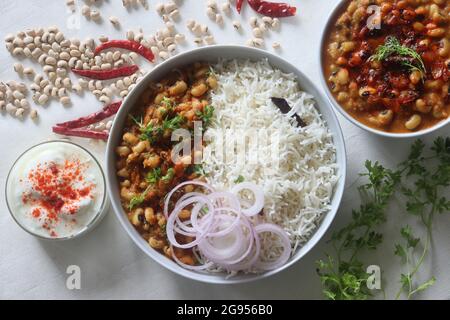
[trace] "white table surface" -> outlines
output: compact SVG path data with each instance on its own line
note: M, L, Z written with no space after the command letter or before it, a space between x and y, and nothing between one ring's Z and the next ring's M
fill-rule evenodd
M51 243L38 240L27 234L14 223L7 210L4 197L0 196L0 298L63 299L251 299L322 299L320 280L315 272L315 263L329 248L324 240L329 238L331 231L305 258L289 269L269 279L243 285L223 286L197 283L174 274L155 263L137 248L124 231L111 211L94 231L80 239L61 243ZM12 1L0 0L0 36L1 42L7 33L14 33L32 27L58 25L67 37L85 38L91 36L107 35L113 38L123 37L126 30L142 28L148 34L163 26L162 20L156 15L154 8L156 1L149 1L151 6L149 12L142 9L128 12L123 8L120 0L105 1L101 8L103 17L118 16L122 24L122 31L115 30L107 20L99 26L80 17L80 28L68 30L67 25L69 18L64 0L20 0ZM267 41L269 51L273 41L281 42L283 49L280 54L295 65L320 86L318 61L319 51L319 38L327 17L339 0L303 0L298 2L298 16L283 23L280 32L271 33ZM56 137L49 131L52 124L94 112L101 106L88 91L83 98L74 99L73 107L65 108L54 102L46 108L38 107L41 120L36 124L29 120L22 122L0 114L0 186L4 188L7 173L12 163L24 149L41 141ZM359 199L356 191L357 173L362 170L364 159L378 160L388 166L394 165L403 159L411 141L405 140L398 141L381 138L359 129L339 115L348 149L348 168L347 187L340 211L331 229L335 229L347 222L351 208L357 206ZM436 218L433 245L433 253L421 275L424 279L432 275L436 276L437 284L420 297L425 298L450 299L450 220L447 214ZM395 205L388 211L388 221L384 228L386 236L384 244L377 252L366 257L367 262L381 266L388 296L392 297L394 291L398 288L399 264L393 253L393 237L397 237L401 225L411 220ZM233 19L240 19L245 27L244 35L240 35L232 29L230 18L225 20L226 28L220 28L206 18L204 0L181 0L181 13L183 22L190 18L209 24L218 43L234 43L243 44L251 35L247 21L253 14L247 6L240 18L234 12ZM14 61L2 44L0 50L0 81L14 79L19 80L12 67ZM81 269L81 290L66 290L66 268L70 265L79 265ZM104 150L104 143L77 140L101 158ZM189 42L180 49L185 50L195 46L184 22L176 26L189 37ZM428 143L438 134L449 135L449 126L424 139ZM27 65L32 65L30 61L23 61Z

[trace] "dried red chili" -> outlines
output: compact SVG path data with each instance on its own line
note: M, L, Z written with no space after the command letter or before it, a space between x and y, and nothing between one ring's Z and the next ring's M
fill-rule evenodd
M249 5L257 12L263 15L271 17L284 17L295 16L297 8L286 3L281 3L264 1L260 0L248 0Z
M103 140L107 140L109 136L109 133L104 131L102 132L95 131L86 129L75 129L64 127L58 126L54 126L52 129L53 132L59 134L69 136L73 136L85 138L89 138Z
M101 110L84 117L81 117L77 119L61 123L56 124L57 127L63 127L72 129L75 128L79 128L87 126L96 123L105 119L117 113L122 104L121 100L106 106Z
M127 66L113 69L109 70L90 70L72 69L73 72L81 76L86 77L91 79L102 80L108 80L116 78L121 77L129 76L135 73L139 68L135 65L130 65L132 66Z
M138 42L130 40L113 40L102 43L95 49L94 54L97 55L102 51L111 48L119 48L129 50L137 53L145 58L151 62L155 61L154 60L154 55L152 51L144 46Z
M237 0L236 3L236 9L238 13L240 13L242 8L242 6L244 2L244 0Z

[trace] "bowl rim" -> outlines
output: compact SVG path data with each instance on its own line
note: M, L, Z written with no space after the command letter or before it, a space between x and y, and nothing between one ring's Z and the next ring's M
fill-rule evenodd
M246 283L270 277L290 267L296 263L314 248L328 230L335 218L341 203L344 191L347 172L346 146L341 126L333 108L329 108L329 102L314 83L301 71L288 61L281 57L261 49L237 45L213 45L202 47L189 50L172 57L156 66L149 72L144 77L126 97L115 119L120 119L122 114L127 114L133 107L135 101L133 96L138 94L141 88L148 84L153 74L177 61L182 61L186 56L189 60L190 55L198 55L200 62L207 51L225 49L240 50L244 52L266 58L270 61L277 60L302 79L298 79L301 87L303 82L313 88L316 94L315 98L322 102L318 108L321 114L323 109L328 107L329 115L328 122L333 122L335 129L332 133L336 152L336 163L341 163L338 173L339 179L335 187L330 210L324 215L319 225L311 237L302 247L308 247L305 251L290 258L288 262L279 268L263 273L242 275L241 277L221 278L214 274L201 273L185 269L150 247L137 232L128 220L120 202L115 196L113 190L118 188L116 176L114 150L116 146L114 136L120 134L115 132L123 129L123 125L114 121L106 147L106 172L108 191L114 212L120 223L137 246L148 256L165 268L183 277L200 282L214 284L231 284Z
M6 205L11 216L18 226L29 234L42 240L53 242L65 241L75 239L83 236L95 228L105 215L109 207L108 194L106 190L107 188L107 180L103 169L96 157L88 150L82 146L69 140L63 139L51 139L53 140L44 141L33 145L29 147L18 156L11 166L8 173L5 184L5 199ZM14 169L23 156L34 149L43 145L51 144L54 143L64 143L69 144L85 152L94 162L97 167L98 167L101 174L103 187L104 190L100 207L97 213L93 217L91 221L82 229L79 232L69 236L53 238L40 235L26 228L15 216L8 200L8 188L11 174Z
M399 139L415 138L427 135L444 127L450 123L450 116L442 120L432 127L417 131L408 133L395 133L383 131L366 125L353 117L340 105L331 92L327 83L324 71L325 57L326 48L329 32L338 16L352 0L342 0L336 5L327 18L325 27L322 32L321 36L319 57L320 75L321 82L326 94L327 98L334 108L349 121L360 128L377 135L390 138L401 138Z

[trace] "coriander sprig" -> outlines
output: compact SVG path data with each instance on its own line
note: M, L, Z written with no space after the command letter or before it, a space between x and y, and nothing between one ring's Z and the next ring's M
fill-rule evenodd
M161 104L165 106L166 108L171 109L173 108L172 100L171 100L167 97L163 97L162 102L161 100Z
M200 164L195 164L194 166L193 164L192 171L199 176L205 176L206 174L202 165Z
M346 226L332 235L331 242L336 252L336 260L329 255L325 261L319 259L317 271L324 287L323 293L331 300L362 300L367 299L372 295L365 284L369 276L365 270L363 263L358 260L358 253L362 250L375 250L382 240L382 235L375 229L385 221L385 209L389 200L392 196L399 181L399 172L387 169L377 162L365 161L366 172L360 175L367 178L368 182L358 188L364 203L360 205L359 210L352 210L352 221Z
M134 116L130 116L131 118L136 124L138 126L141 133L140 138L142 140L147 140L151 143L155 143L163 134L167 130L173 131L180 128L185 121L184 117L180 115L175 115L173 118L168 116L163 120L161 125L157 125L150 122L146 125L143 124L142 116L140 120L137 120Z
M241 175L240 175L235 179L234 183L237 184L241 183L245 181L245 178Z
M389 56L395 55L412 58L413 62L406 61L401 61L401 64L406 67L412 71L419 71L422 77L425 78L426 72L426 68L423 60L420 54L411 48L401 44L397 38L393 36L386 37L385 44L379 46L376 50L375 54L370 57L368 61L385 61Z
M450 186L450 138L446 138L438 137L430 149L431 155L425 155L426 149L424 144L421 140L417 140L412 146L408 159L400 165L402 171L405 172L408 181L403 184L401 190L406 199L406 211L411 215L419 218L426 231L426 238L424 243L419 237L413 236L411 228L408 226L401 228L401 235L405 243L404 245L396 244L395 254L401 258L406 267L407 272L401 274L400 279L401 286L397 293L396 298L401 298L402 292L408 300L414 295L428 288L436 282L434 277L422 283L416 284L415 282L417 274L425 259L429 252L432 234L432 229L434 217L437 213L450 212L450 198L446 197L444 188ZM423 249L417 252L417 248L420 243ZM433 162L437 164L435 166L425 165Z
M157 167L159 168L155 168L147 174L146 179L147 182L151 184L155 184L158 182L162 175L161 168Z
M213 106L208 105L204 108L203 112L199 111L196 112L196 116L201 120L203 121L203 124L205 128L211 125L213 120L214 112L215 110Z
M166 183L170 182L173 178L175 174L175 172L173 168L169 168L167 171L167 173L161 178L161 182L162 181Z
M167 130L171 130L173 131L180 128L183 123L184 123L185 119L184 117L180 115L176 115L176 116L172 118L166 117L163 122L161 127L163 131Z
M382 234L377 231L386 219L386 210L391 198L400 190L406 198L406 211L413 216L417 216L427 232L425 241L415 235L412 229L408 226L401 228L400 235L403 243L395 245L395 254L401 258L401 262L406 265L406 271L399 276L400 288L395 298L399 298L403 295L409 299L418 293L432 286L437 280L433 277L423 283L417 283L417 274L424 263L426 257L429 253L432 234L432 225L434 216L438 213L450 212L450 199L445 196L446 190L450 185L450 138L438 137L430 149L432 155L425 155L426 149L422 141L418 140L411 146L411 150L407 160L399 165L397 170L389 170L377 163L366 161L366 173L361 175L368 178L368 182L358 188L363 202L359 209L352 212L352 220L344 228L334 233L330 241L335 252L335 258L327 254L326 259L318 261L318 273L321 279L325 296L332 300L367 299L371 297L372 293L367 287L368 275L364 264L360 259L360 253L364 250L375 250L382 241Z
M136 207L142 204L145 200L148 194L152 187L152 185L149 185L143 192L137 195L132 198L131 199L128 206L129 210L133 210Z

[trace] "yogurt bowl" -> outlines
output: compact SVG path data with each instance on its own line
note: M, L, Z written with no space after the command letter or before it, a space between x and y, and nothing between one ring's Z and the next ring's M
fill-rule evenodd
M8 174L5 191L7 205L12 217L20 227L29 233L39 238L49 240L64 240L76 238L91 230L103 217L107 207L106 184L104 175L100 165L93 155L82 147L69 141L55 140L38 144L28 149L16 160Z

